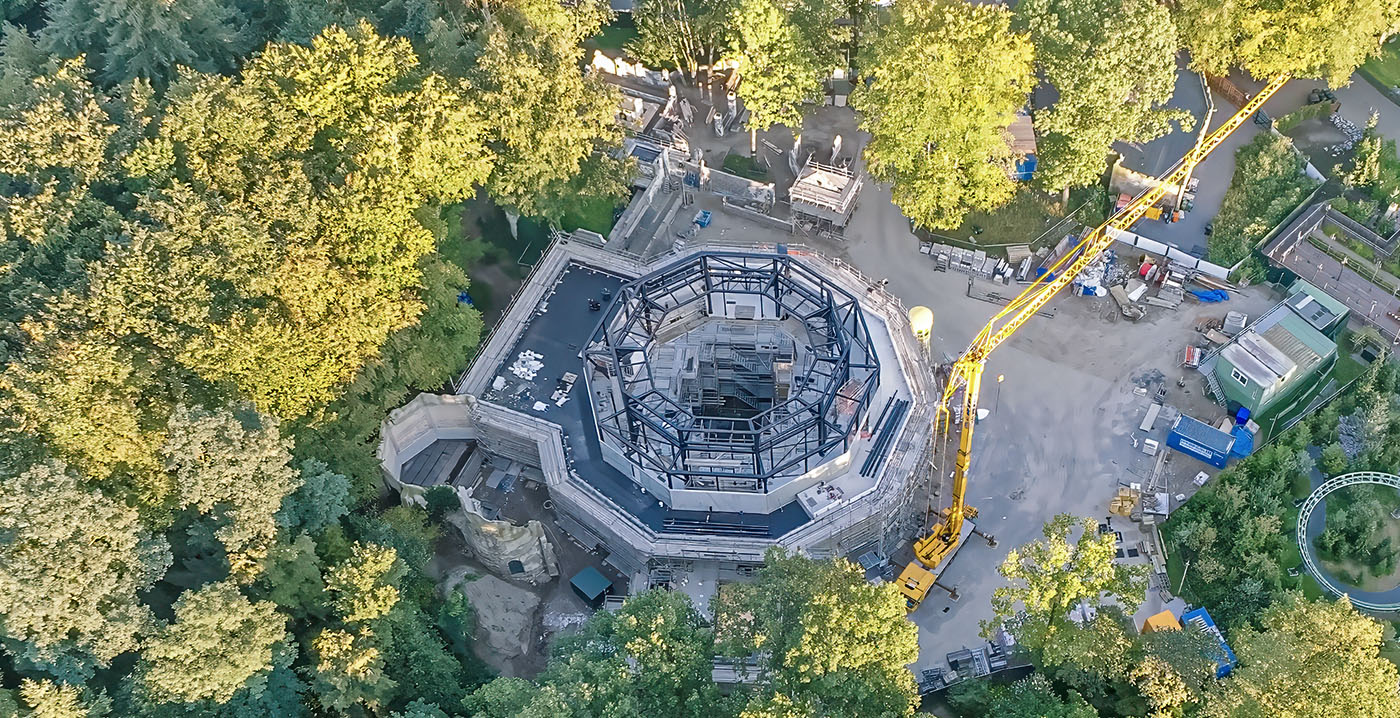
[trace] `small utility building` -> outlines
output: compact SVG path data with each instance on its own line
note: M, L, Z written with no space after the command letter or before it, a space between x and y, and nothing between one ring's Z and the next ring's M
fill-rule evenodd
M592 566L588 566L571 578L570 582L573 592L591 606L595 608L600 607L604 598L612 587L612 583L596 568Z
M1338 347L1331 337L1345 321L1346 308L1302 280L1296 282L1288 299L1272 309L1221 349L1210 369L1208 376L1231 411L1242 405L1256 416L1311 387L1335 362Z
M847 225L851 217L862 182L860 177L844 168L816 163L809 160L799 173L789 192L793 214L798 218L804 218L822 229L833 229L839 231Z

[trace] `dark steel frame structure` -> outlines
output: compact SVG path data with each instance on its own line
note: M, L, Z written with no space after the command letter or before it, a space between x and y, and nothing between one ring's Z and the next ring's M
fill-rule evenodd
M773 478L801 474L817 466L838 447L844 451L868 409L879 380L879 362L858 300L790 255L705 251L663 268L623 286L602 317L584 354L587 361L614 381L621 399L605 411L595 400L596 420L604 441L615 441L630 462L663 476L670 488L766 492ZM658 345L657 334L679 310L693 311L692 303L702 303L701 312L708 314L711 295L762 295L781 308L782 318L793 318L805 325L809 336L797 338L813 358L806 370L795 374L789 398L749 418L699 416L655 387L647 354Z

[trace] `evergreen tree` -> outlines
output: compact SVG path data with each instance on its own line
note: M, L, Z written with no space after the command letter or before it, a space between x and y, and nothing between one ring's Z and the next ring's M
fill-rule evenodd
M61 57L85 56L105 85L116 85L134 78L145 78L161 86L173 79L179 66L210 73L230 72L261 39L247 35L248 21L231 0L45 0L48 19L41 36L42 43L49 52Z

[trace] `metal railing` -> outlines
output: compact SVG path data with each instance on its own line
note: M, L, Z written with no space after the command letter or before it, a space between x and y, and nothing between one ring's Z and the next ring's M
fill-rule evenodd
M1297 542L1305 565L1309 572L1325 589L1338 596L1346 595L1354 607L1376 611L1392 611L1400 609L1400 597L1391 602L1377 602L1351 597L1345 588L1337 585L1327 573L1321 570L1314 560L1312 549L1307 537L1307 526L1314 511L1328 495L1340 489L1357 485L1381 485L1400 490L1400 476L1378 472L1352 472L1329 479L1312 492L1300 508L1297 526Z

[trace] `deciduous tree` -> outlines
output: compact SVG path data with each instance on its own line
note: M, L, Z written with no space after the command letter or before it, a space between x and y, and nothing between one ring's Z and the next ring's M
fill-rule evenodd
M41 680L25 679L20 684L21 701L29 708L24 718L101 718L109 714L111 703L103 694L89 699L84 697L82 690L75 686L58 683L45 679Z
M1260 80L1282 74L1326 79L1334 88L1347 84L1353 71L1369 57L1379 52L1381 41L1393 32L1400 22L1394 3L1387 0L1348 0L1344 2L1321 0L1285 0L1279 3L1262 0L1237 0L1222 3L1211 0L1184 0L1178 7L1182 38L1195 67L1215 75L1226 75L1231 67L1242 67Z
M916 225L935 229L957 228L967 211L994 209L1009 200L1016 190L1009 174L1014 159L1006 131L1033 85L1031 44L1024 35L1010 31L1010 12L999 6L966 4L957 0L936 0L932 2L896 3L888 20L865 49L866 83L859 83L850 100L861 114L861 127L873 136L864 153L873 177L893 184L893 200Z
M135 648L140 637L154 628L152 615L139 596L162 576L170 561L169 546L163 537L154 537L141 526L136 511L87 486L61 462L49 462L0 480L0 615L4 636L34 645L42 657L73 650L92 656L104 663Z
M766 555L764 567L751 584L731 584L714 602L718 640L724 653L737 656L760 655L760 689L752 699L763 703L773 693L789 696L796 705L816 705L819 714L911 715L919 700L914 681L906 666L918 658L917 633L905 617L905 601L892 584L876 586L867 583L858 568L843 560L819 561L773 549Z
M1028 31L1036 50L1036 63L1045 81L1054 86L1057 94L1054 104L1034 111L1040 163L1036 177L1045 187L1056 190L1093 183L1104 173L1105 158L1113 141L1144 142L1167 133L1169 120L1178 119L1189 131L1191 116L1187 112L1160 109L1172 97L1177 71L1176 56L1178 49L1175 27L1167 7L1150 0L1027 0L1016 5L1016 26Z
M255 680L259 690L266 685L267 675L273 668L274 646L286 638L285 619L271 602L249 602L232 582L220 582L181 595L174 605L174 621L159 632L144 646L137 672L142 676L144 688L154 702L191 702L206 700L223 704Z
M353 706L362 705L372 708L385 704L397 683L385 674L383 654L373 645L374 637L366 628L353 632L336 629L325 629L311 640L316 662L312 673L311 688L322 705L333 710L344 712Z
M800 133L803 105L817 98L820 93L821 70L811 50L786 12L771 0L738 0L731 17L731 23L736 29L731 51L740 80L736 93L750 114L748 122L751 132L751 153L756 151L756 132L780 123Z
M730 46L735 28L729 21L736 0L640 0L633 9L633 17L639 35L626 49L647 65L655 67L674 67L694 80L701 65L713 65Z
M1265 715L1275 718L1329 718L1400 715L1400 699L1395 688L1398 679L1396 666L1379 655L1383 627L1378 622L1357 612L1345 597L1337 601L1309 601L1294 593L1284 593L1280 601L1263 613L1260 630L1245 628L1232 635L1232 644L1240 663L1229 678L1212 688L1199 714L1206 718Z
M285 498L297 488L300 476L290 464L289 442L281 438L276 420L247 410L241 416L226 408L212 411L201 408L177 407L169 422L166 441L161 450L181 507L191 507L206 515L215 514L225 519L214 535L225 545L233 575L244 582L255 578L277 535L276 516Z
M356 542L352 547L351 557L328 570L325 576L327 590L332 596L332 607L343 621L354 623L366 622L384 616L399 600L398 579L402 574L402 568L398 563L397 553L393 548Z
M982 625L984 635L989 636L1002 629L1010 631L1020 643L1034 652L1055 652L1054 644L1063 628L1071 623L1070 611L1083 604L1094 608L1107 600L1132 610L1144 599L1146 567L1115 564L1116 538L1112 533L1100 534L1094 519L1079 519L1063 513L1044 526L1044 538L1010 551L998 572L1012 584L996 589L992 599L995 617ZM1071 538L1077 526L1078 538Z
M607 174L621 174L625 168L619 160L585 162L596 153L611 151L621 144L622 132L617 116L619 94L598 77L581 73L583 39L595 34L610 15L606 3L590 0L565 5L547 0L513 0L465 19L450 52L438 53L450 62L468 49L475 54L452 62L472 83L475 99L488 110L489 145L497 158L486 187L494 198L523 216L557 211L559 203L550 201L585 167ZM441 39L454 36L445 30Z

